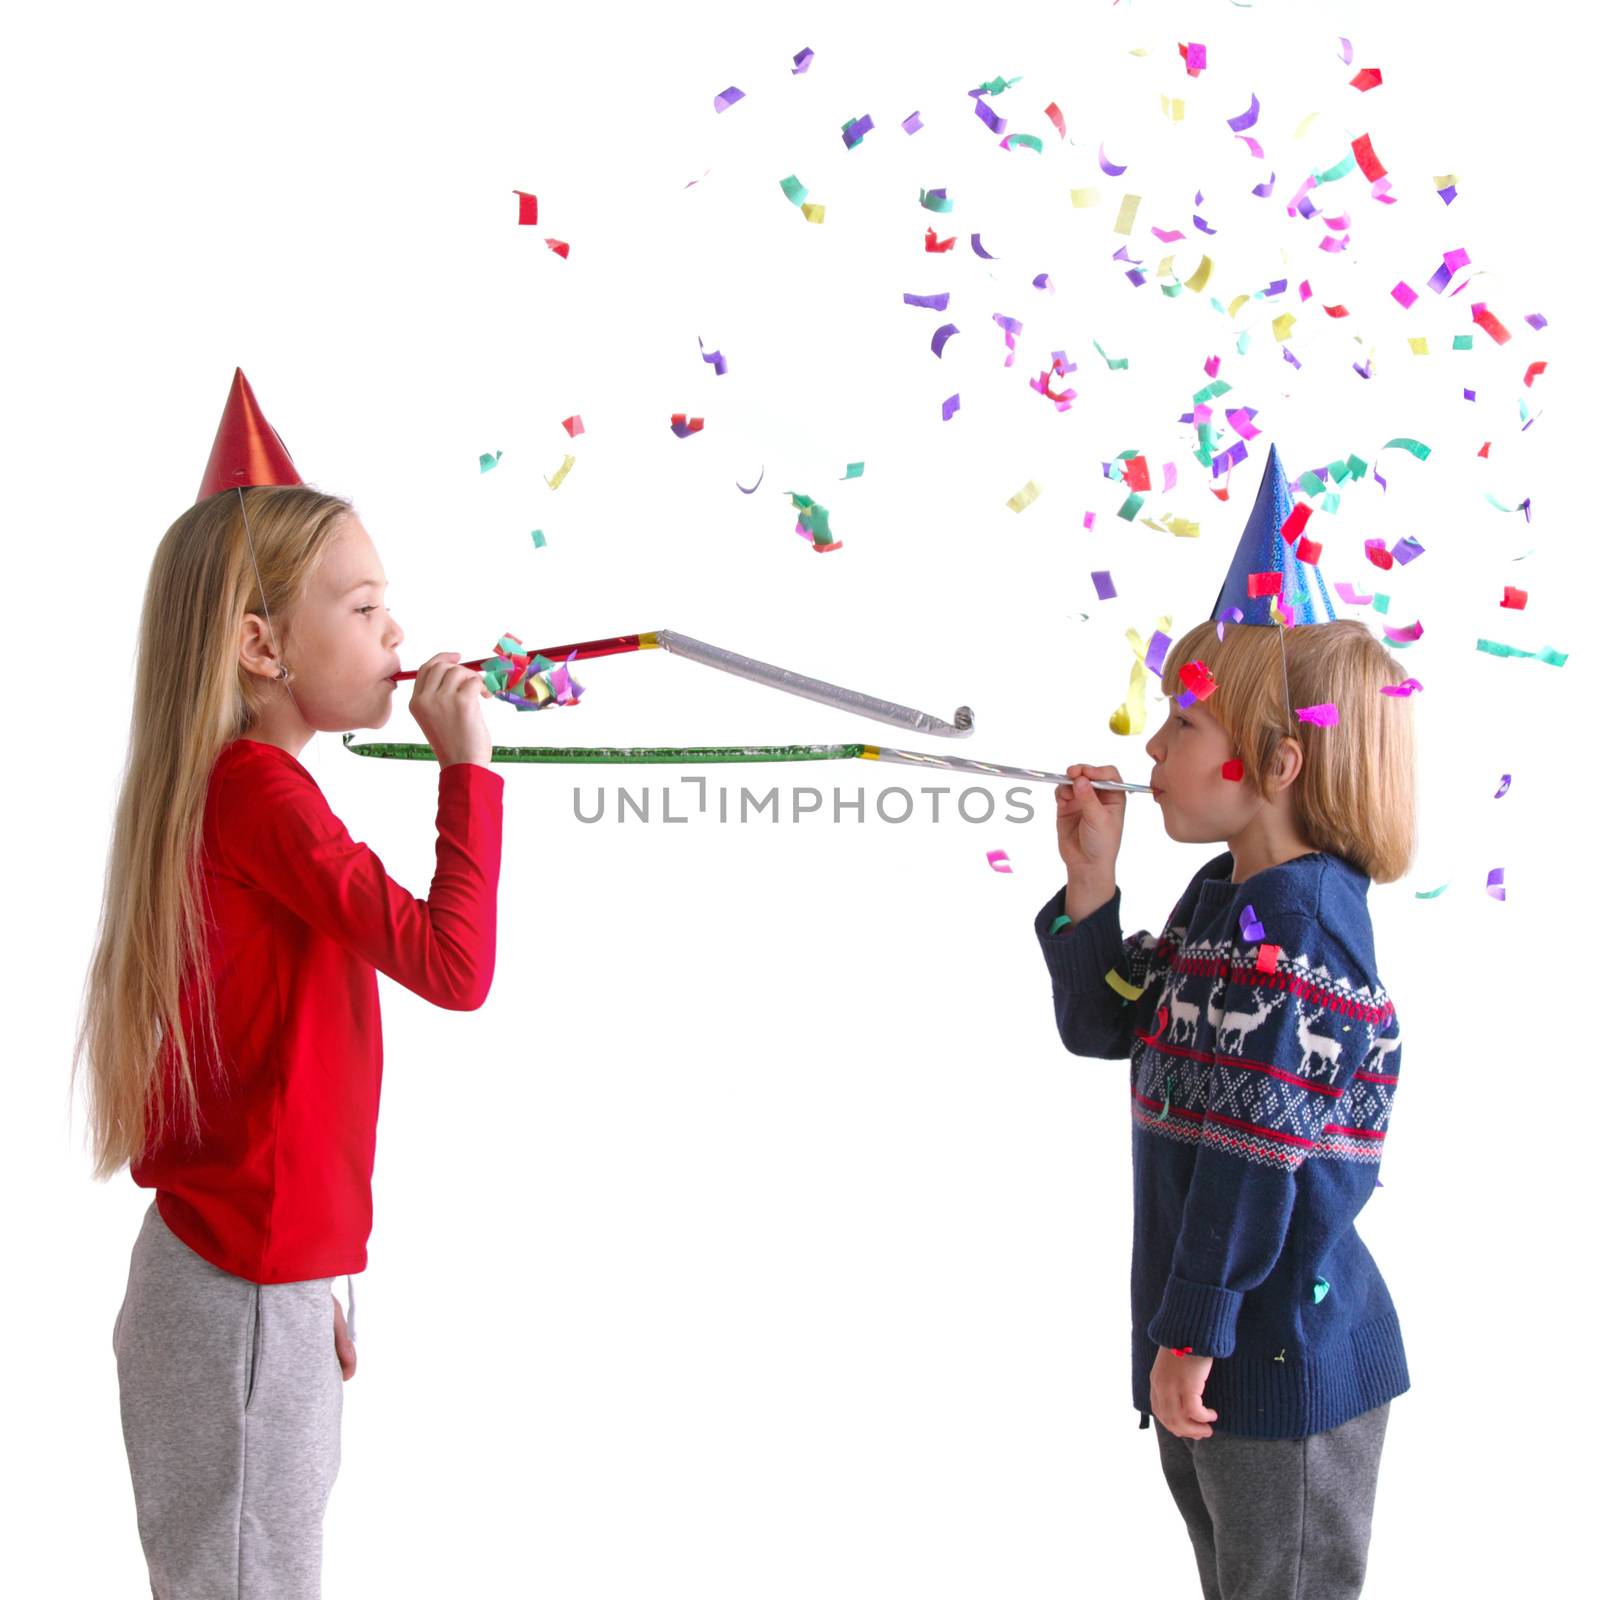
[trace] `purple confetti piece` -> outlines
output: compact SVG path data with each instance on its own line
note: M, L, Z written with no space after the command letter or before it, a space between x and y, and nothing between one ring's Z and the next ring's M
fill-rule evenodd
M1452 203L1457 194L1457 190L1455 186L1451 185L1442 190L1438 191L1442 201L1447 205Z
M954 394L943 402L942 413L943 420L947 422L960 408L960 399L959 394Z
M934 334L932 342L932 349L934 354L942 359L943 348L950 337L959 332L959 328L953 323L947 323L939 328Z
M1424 548L1414 536L1408 536L1396 542L1391 552L1396 561L1404 566L1424 552Z
M1436 293L1441 293L1448 283L1449 279L1452 274L1448 266L1442 263L1429 279L1426 286Z
M1164 488L1162 492L1170 492L1176 487L1177 477L1177 471L1175 463L1168 462L1163 465Z
M1238 606L1230 606L1224 612L1222 618L1217 621L1217 634L1220 642L1223 638L1225 624L1237 623L1243 620L1243 612Z
M1409 309L1415 302L1418 296L1402 279L1391 291L1392 297L1404 308Z
M1055 289L1047 273L1041 273L1032 280L1034 287L1045 290L1050 293L1055 293Z
M1474 403L1476 399L1476 394L1475 390L1468 388L1463 388L1463 398Z
M1340 40L1342 57L1344 64L1349 65L1353 63L1353 49L1350 39L1341 36Z
M1142 286L1147 280L1147 275L1140 268L1131 268L1126 271L1125 275L1135 287Z
M1093 571L1090 575L1099 599L1104 600L1115 598L1117 594L1109 571Z
M1247 904L1240 917L1241 936L1248 942L1259 943L1265 939L1265 931L1255 912L1253 905Z
M1337 726L1339 721L1337 705L1333 703L1325 703L1311 706L1295 708L1296 716L1302 721L1326 727Z
M1274 297L1283 293L1288 287L1288 279L1278 279L1271 282L1263 292L1268 297Z
M814 52L808 47L803 49L792 58L795 64L791 69L791 76L803 73L808 69L814 58Z
M908 135L913 134L921 129L923 125L920 118L920 112L914 112L903 121L901 126Z
M1186 709L1196 702L1196 697L1192 690L1184 689L1177 698L1177 704L1182 708Z
M873 130L874 125L870 114L858 119L854 119L845 125L842 135L847 149L852 149L860 143L867 133Z
M1301 368L1301 364L1287 345L1283 346L1283 358L1298 370ZM1365 376L1370 376L1370 374L1362 374Z
M1259 116L1260 104L1257 96L1253 92L1249 109L1237 116L1228 119L1228 125L1236 134L1254 126Z
M752 494L759 487L761 482L764 478L764 465L755 484L747 489L736 482L735 487L743 494Z
M1547 320L1541 313L1525 314L1525 321L1537 331L1547 326Z
M1505 901L1504 876L1504 867L1497 867L1489 871L1486 884L1486 892L1501 902Z
M904 303L911 306L943 311L948 308L950 293L946 291L935 295L921 296L908 293L903 294Z
M716 375L725 375L727 370L727 363L722 353L718 351L706 354L702 340L698 340L702 354L702 360L713 365Z
M1271 196L1275 183L1275 171L1273 171L1265 183L1255 185L1252 190L1253 194L1258 197L1266 198Z
M1366 365L1358 363L1352 363L1353 370L1364 379L1371 379L1370 360Z
M1387 484L1381 473L1375 465L1373 472L1374 478L1382 490L1386 492Z
M975 99L975 113L997 137L1004 135L1007 125L1007 119L999 117L982 97Z
M979 233L973 233L970 240L971 246L974 252L983 259L990 260L997 259L983 247Z
M1206 223L1204 219L1195 213L1192 218L1193 223L1199 230L1208 235L1215 235L1217 230Z
M1110 176L1121 176L1128 170L1127 165L1116 165L1106 157L1103 141L1099 148L1099 163L1103 171Z
M1150 671L1158 676L1162 673L1165 659L1172 642L1169 636L1158 629L1153 632L1145 658L1145 664Z
M737 88L730 86L715 97L714 104L715 111L719 114L744 98L744 93Z
M1507 773L1502 778L1493 798L1496 799L1501 798L1508 790L1511 783L1511 774Z

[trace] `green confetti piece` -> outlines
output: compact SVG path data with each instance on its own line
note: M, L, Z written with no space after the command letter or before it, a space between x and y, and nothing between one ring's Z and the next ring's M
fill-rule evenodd
M946 213L953 210L953 201L947 196L931 196L928 190L922 188L919 192L920 203L924 209L940 213Z
M1096 339L1093 346L1106 362L1110 370L1126 370L1128 366L1128 358L1110 358L1099 343Z
M1327 514L1337 513L1341 499L1339 493L1329 491L1324 496L1320 510Z
M1297 485L1301 492L1313 497L1320 495L1323 491L1325 486L1319 476L1313 471L1308 470L1299 477Z
M1350 476L1351 469L1344 461L1336 461L1329 464L1327 471L1336 483L1342 485L1346 478Z
M498 450L491 454L480 454L479 460L480 468L480 473L485 472L497 465L502 453Z
M1507 506L1503 504L1492 494L1486 494L1485 499L1497 510L1507 513L1522 510L1528 502L1515 506Z
M1319 1277L1315 1281L1313 1287L1313 1302L1319 1304L1329 1291L1331 1285L1324 1279Z
M1008 79L999 76L980 86L982 92L990 96L996 96L1022 80L1020 77Z
M806 199L809 192L808 188L800 182L796 176L792 175L780 181L784 192L791 202L797 206L802 205Z
M1381 614L1387 614L1389 609L1390 597L1387 593L1376 593L1373 602L1374 609Z
M1028 134L1020 134L1018 135L1009 135L1006 141L1008 147L1014 147L1021 146L1026 147L1042 155L1043 143L1040 137Z
M544 533L537 529L532 531L532 539L534 548L544 548L546 545L546 539Z
M1230 391L1232 386L1224 380L1218 379L1194 394L1192 398L1195 404L1202 404L1211 399Z
M1134 519L1144 502L1144 496L1137 492L1130 492L1117 514L1119 518L1130 521Z
M1318 175L1317 180L1318 184L1323 184L1335 181L1350 173L1356 167L1355 157L1352 150L1342 161Z
M1406 450L1420 461L1425 461L1431 453L1430 447L1414 439L1398 437L1388 441L1384 448L1398 447Z
M1365 477L1368 464L1361 458L1352 454L1348 459L1348 464L1351 473L1352 479L1358 481Z
M1248 332L1241 332L1236 341L1236 352L1241 355L1245 354L1250 340L1250 336Z
M1455 336L1452 343L1452 350L1471 350L1473 346L1473 336L1469 334L1461 334Z
M1155 1120L1160 1121L1167 1119L1170 1109L1170 1091L1172 1083L1172 1075L1168 1073L1165 1083L1164 1098L1162 1110Z
M1063 914L1056 917L1052 922L1048 931L1052 934L1056 933L1060 928L1071 923L1072 919L1067 914Z
M1556 651L1550 646L1537 651L1529 651L1481 638L1476 643L1477 650L1503 657L1522 657L1540 660L1557 667L1563 666L1567 658L1567 653Z
M864 471L864 462L856 462L847 464L847 470L843 481L861 477Z
M1182 293L1183 287L1181 280L1174 279L1171 284L1161 283L1160 288L1163 295L1167 297L1176 297Z
M1450 880L1446 880L1446 882L1435 889L1428 891L1419 891L1415 893L1414 897L1420 899L1429 899L1436 898L1443 893L1449 885Z

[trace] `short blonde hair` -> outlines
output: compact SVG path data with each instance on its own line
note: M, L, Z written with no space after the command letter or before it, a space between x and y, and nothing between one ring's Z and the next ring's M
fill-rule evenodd
M1167 652L1161 691L1170 698L1182 694L1181 668L1193 659L1205 662L1218 686L1202 705L1223 726L1243 766L1243 782L1260 794L1282 741L1293 738L1302 748L1303 764L1289 791L1297 827L1313 848L1338 854L1379 884L1393 882L1408 872L1415 849L1415 739L1411 696L1383 694L1380 688L1400 684L1408 674L1362 620L1341 619L1297 626L1225 624L1220 642L1214 620L1191 627ZM1292 717L1292 709L1330 702L1338 706L1338 724L1327 728Z

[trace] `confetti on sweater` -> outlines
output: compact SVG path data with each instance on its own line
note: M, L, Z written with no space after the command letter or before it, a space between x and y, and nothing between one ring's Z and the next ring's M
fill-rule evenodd
M1001 849L986 851L986 856L991 869L999 873L1013 873L1006 850Z
M1241 913L1240 922L1241 934L1244 940L1251 943L1258 943L1265 939L1265 931L1254 910L1253 905L1247 904Z
M1007 506L1015 512L1019 513L1036 500L1041 492L1041 486L1035 481L1030 479L1023 487L1006 502Z
M1113 968L1105 974L1105 981L1120 995L1126 1000L1135 1001L1143 994L1142 988L1135 986Z
M714 110L719 114L744 98L743 91L730 86L715 97L714 102Z
M480 474L489 470L497 465L502 453L497 450L490 454L479 454Z

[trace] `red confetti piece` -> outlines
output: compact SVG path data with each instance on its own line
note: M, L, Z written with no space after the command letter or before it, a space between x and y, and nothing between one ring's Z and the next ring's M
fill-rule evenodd
M1348 317L1350 314L1348 310L1343 304L1332 306L1324 306L1323 308L1330 317L1337 318L1341 318Z
M1307 525L1312 509L1309 504L1301 503L1295 506L1282 526L1281 532L1285 542L1292 545Z
M1547 362L1541 360L1533 363L1527 368L1524 379L1525 386L1531 386L1534 378L1545 371L1547 367Z
M1142 456L1134 456L1124 462L1124 482L1130 490L1149 491L1152 487L1147 459Z
M563 420L563 426L571 437L575 437L585 432L581 417L575 414Z
M931 227L927 229L925 240L925 252L930 253L937 253L946 252L952 249L956 242L956 236L951 236L948 240L938 241L935 230Z
M1302 538L1296 548L1295 553L1298 559L1305 564L1317 565L1323 548L1322 544Z
M1526 591L1507 585L1504 590L1504 599L1500 603L1502 607L1521 610L1526 608L1528 596Z
M1255 598L1270 595L1282 594L1282 574L1277 572L1248 573L1247 582L1248 597Z
M1173 1348L1173 1354L1179 1357L1183 1357L1192 1353L1193 1347Z
M1362 68L1349 83L1363 93L1383 83L1381 70L1376 68Z
M1045 114L1057 129L1059 136L1064 140L1067 136L1064 118L1058 106L1053 102L1045 108Z
M1137 1037L1147 1044L1154 1044L1166 1027L1169 1016L1168 1008L1163 1006L1158 1010L1155 1033L1147 1035L1135 1029Z
M1488 457L1491 445L1491 441L1486 441L1477 453L1478 456L1485 459Z
M519 206L518 225L536 225L538 220L538 203L536 195L514 190L519 198Z
M1206 663L1200 659L1184 664L1180 669L1180 681L1196 700L1202 701L1208 698L1217 688L1217 684Z
M1370 135L1364 134L1353 142L1352 148L1360 169L1370 182L1375 182L1386 175L1386 169L1374 152Z
M1394 558L1379 539L1370 539L1365 542L1365 553L1370 563L1382 570L1391 570L1394 565Z
M684 414L671 414L670 423L672 430L678 437L682 438L703 430L704 418L689 418Z
M547 238L545 242L548 248L564 259L568 259L570 247L568 243L557 239Z
M1255 963L1255 969L1264 973L1270 973L1275 971L1281 951L1281 947L1271 943L1264 943L1260 945Z
M1510 333L1493 313L1489 311L1483 302L1472 305L1472 315L1474 323L1483 328L1496 343L1502 345L1510 340Z
M1227 780L1237 782L1242 780L1244 773L1244 765L1241 759L1235 758L1224 763L1221 769L1222 776Z

